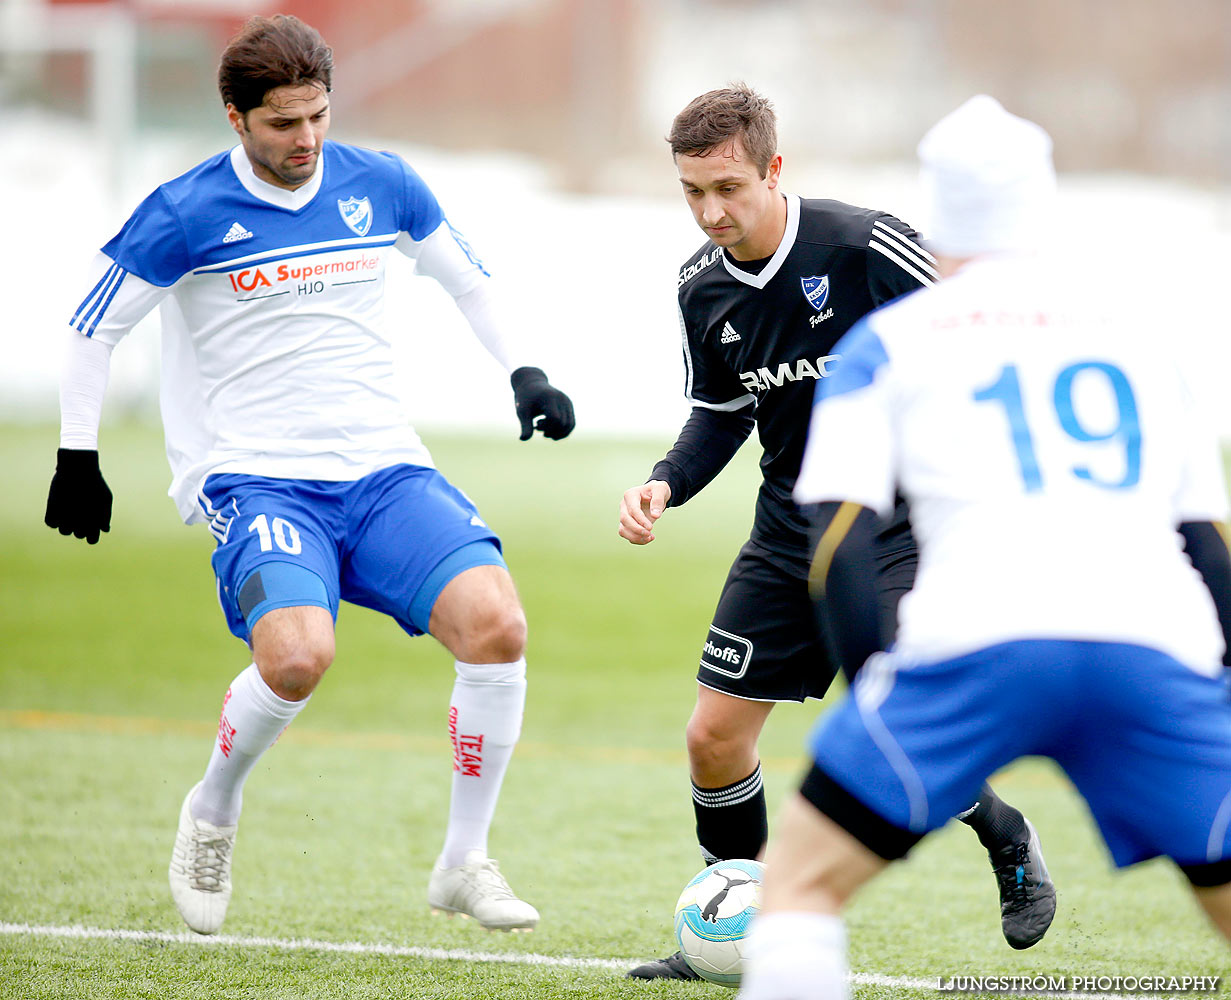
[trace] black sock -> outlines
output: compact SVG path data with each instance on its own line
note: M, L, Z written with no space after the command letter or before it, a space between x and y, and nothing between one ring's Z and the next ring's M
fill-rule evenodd
M767 811L759 762L757 767L748 777L722 788L705 790L692 783L692 794L696 823L696 831L703 858L708 865L721 860L757 857L765 845L768 833Z
M999 798L988 784L983 784L978 801L969 809L956 817L971 827L976 833L983 846L990 852L1009 847L1023 837L1025 832L1025 819L1022 813Z

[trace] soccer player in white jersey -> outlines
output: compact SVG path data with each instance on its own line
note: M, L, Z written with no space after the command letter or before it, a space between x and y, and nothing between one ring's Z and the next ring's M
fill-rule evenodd
M989 775L1021 755L1056 759L1086 800L1117 866L1164 855L1179 864L1217 928L1231 938L1231 711L1222 677L1231 622L1231 559L1220 535L1228 503L1218 446L1130 285L1038 252L1055 189L1050 140L1042 129L979 95L939 122L919 144L923 178L934 210L932 243L944 281L870 314L837 345L843 364L820 386L795 496L814 516L813 590L825 619L851 654L869 656L847 698L821 721L810 742L815 764L785 808L767 859L763 912L754 926L742 994L749 1000L835 998L847 995L842 906L856 889L946 820ZM880 653L876 628L857 592L870 558L875 518L893 508L895 489L906 495L920 549L919 576L901 603L897 642Z
M497 540L466 496L441 477L407 419L395 386L390 340L381 316L388 256L399 250L448 291L485 347L509 372L522 436L566 437L574 423L571 401L528 362L492 295L488 274L416 173L398 156L327 141L333 54L315 30L293 17L251 18L222 54L218 87L239 143L151 193L97 257L93 285L75 315L63 387L61 446L47 506L46 524L94 543L109 528L111 496L99 469L97 434L111 350L155 304L161 307L163 353L162 406L174 498L185 521L204 521L218 542L212 561L230 631L250 645L253 663L230 684L204 778L184 797L169 873L172 895L188 927L205 934L220 929L231 893L231 863L245 780L255 763L303 708L334 656L334 624L340 599L382 611L412 636L429 632L455 655L457 675L447 720L454 747L452 798L444 845L428 884L433 909L470 914L489 929L534 928L538 912L515 896L487 852L488 833L501 783L521 728L525 695L525 618Z

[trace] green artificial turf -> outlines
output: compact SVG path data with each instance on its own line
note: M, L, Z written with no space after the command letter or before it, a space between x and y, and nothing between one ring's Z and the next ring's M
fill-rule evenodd
M698 867L682 733L694 698L696 660L723 576L750 523L757 474L751 446L700 498L664 517L654 544L637 550L615 535L619 494L641 480L669 442L574 438L558 443L426 434L438 463L500 534L530 621L530 691L523 739L506 782L490 846L513 886L543 912L533 935L489 935L472 922L431 916L425 902L426 879L442 838L451 770L444 720L452 677L451 658L428 637L410 641L393 622L355 607L342 608L337 658L309 707L252 774L236 853L235 891L222 942L186 936L166 890L166 867L181 799L206 764L223 691L248 661L244 646L227 633L214 594L208 532L182 526L164 493L167 475L157 430L124 424L104 428L102 465L117 498L113 528L96 547L60 537L40 524L57 435L47 426L0 428L7 477L0 511L0 997L729 997L709 984L627 982L623 967L674 950L669 928L676 896ZM937 978L978 974L1085 975L1227 974L1231 960L1171 868L1157 862L1114 874L1079 797L1049 763L1027 760L996 777L997 790L1032 816L1061 896L1057 920L1045 941L1027 952L1012 952L1001 939L994 881L973 834L953 823L866 889L850 910L851 962L859 998L935 996ZM771 815L802 771L804 736L821 705L776 708L761 743ZM74 926L102 936L68 936Z

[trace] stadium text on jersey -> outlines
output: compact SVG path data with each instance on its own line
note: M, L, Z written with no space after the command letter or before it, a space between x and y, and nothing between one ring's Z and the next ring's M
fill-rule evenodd
M690 266L681 271L677 284L677 288L683 285L717 260L721 254L721 248L715 248L715 249Z

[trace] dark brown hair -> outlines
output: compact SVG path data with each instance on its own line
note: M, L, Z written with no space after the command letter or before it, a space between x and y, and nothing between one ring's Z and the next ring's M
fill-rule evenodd
M260 106L269 91L279 87L321 84L327 92L331 89L333 61L332 52L315 29L293 16L280 14L269 17L255 16L250 18L228 44L221 57L218 78L219 90L224 104L234 105L241 114Z
M673 155L706 155L724 146L733 139L739 138L746 152L758 168L761 177L765 177L770 160L777 154L776 117L771 102L745 84L736 82L727 88L710 91L694 99L675 118L667 138Z

